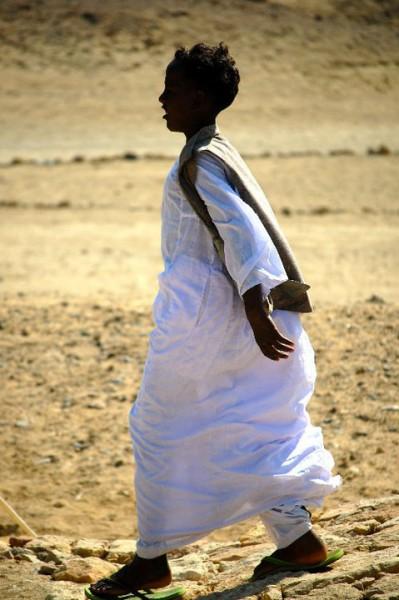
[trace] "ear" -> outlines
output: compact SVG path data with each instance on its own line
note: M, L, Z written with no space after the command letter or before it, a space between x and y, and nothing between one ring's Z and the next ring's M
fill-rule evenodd
M208 107L209 102L209 98L205 91L200 89L196 89L195 92L193 100L193 108L196 109L203 109L207 107Z

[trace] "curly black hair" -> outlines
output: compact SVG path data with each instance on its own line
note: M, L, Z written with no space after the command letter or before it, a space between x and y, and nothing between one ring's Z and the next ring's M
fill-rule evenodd
M228 47L222 41L216 46L210 46L203 43L199 43L188 49L184 47L180 47L176 50L173 62L182 67L186 76L211 95L214 103L215 109L218 112L228 107L233 101L238 92L238 85L240 81L240 76L234 60L229 53Z

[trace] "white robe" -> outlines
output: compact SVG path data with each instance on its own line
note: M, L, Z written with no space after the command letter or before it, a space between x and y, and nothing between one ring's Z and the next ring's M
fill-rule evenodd
M282 333L295 342L296 348L289 358L275 362L265 357L258 348L244 311L242 293L260 282L266 292L287 278L280 259L266 231L255 214L228 183L220 166L208 155L200 155L196 185L224 241L226 261L231 280L214 249L210 235L183 195L178 180L178 160L174 163L165 181L162 211L162 251L165 267L159 278L159 290L152 309L156 328L150 333L149 348L140 391L130 413L130 427L136 465L135 483L139 533L138 552L143 558L150 558L192 542L213 530L247 518L282 504L321 505L323 497L339 487L340 477L332 477L333 458L324 448L321 429L311 425L306 406L312 394L316 375L313 349L297 313L274 310L273 319Z

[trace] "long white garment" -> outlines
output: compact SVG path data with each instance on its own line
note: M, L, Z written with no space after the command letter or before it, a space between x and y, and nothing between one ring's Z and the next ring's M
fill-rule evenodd
M340 477L332 477L333 458L324 448L320 429L311 425L306 406L312 394L316 375L313 350L297 313L274 311L273 318L280 331L295 342L297 348L287 360L271 361L260 352L245 314L241 294L261 282L266 292L286 278L279 256L255 213L241 200L226 180L222 168L208 155L201 155L198 162L197 187L225 243L226 263L233 282L216 254L209 234L183 195L178 182L178 161L173 164L165 183L162 210L162 250L165 268L159 277L159 290L152 309L156 327L152 332L140 391L129 415L136 467L135 482L139 532L138 553L144 558L151 558L194 541L211 531L281 505L321 504L323 497L339 487Z

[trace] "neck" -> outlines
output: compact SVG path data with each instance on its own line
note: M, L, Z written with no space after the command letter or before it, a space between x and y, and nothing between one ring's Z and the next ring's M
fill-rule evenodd
M201 129L206 126L215 125L215 117L210 117L202 120L191 127L185 131L184 132L187 141L193 136Z

